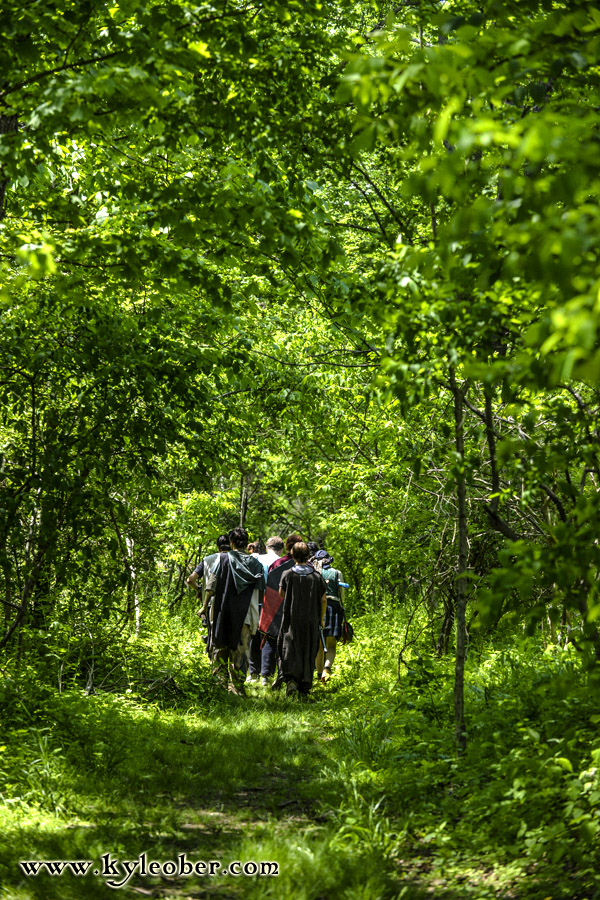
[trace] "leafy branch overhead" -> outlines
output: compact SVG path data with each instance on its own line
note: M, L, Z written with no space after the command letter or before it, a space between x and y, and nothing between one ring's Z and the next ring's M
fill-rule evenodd
M512 2L330 3L68 2L52 5L4 3L0 26L6 61L0 83L1 567L5 584L5 647L26 627L41 628L66 610L78 622L113 615L121 628L142 602L157 604L165 588L174 607L181 602L185 568L240 514L257 534L297 528L330 544L352 579L357 607L371 602L430 603L426 632L432 650L450 650L460 604L459 637L493 634L504 618L534 629L549 618L592 665L598 656L598 420L598 191L597 117L600 16L590 3Z

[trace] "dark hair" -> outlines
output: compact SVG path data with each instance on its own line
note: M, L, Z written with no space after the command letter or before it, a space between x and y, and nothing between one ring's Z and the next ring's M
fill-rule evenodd
M292 555L295 561L299 563L302 563L307 561L309 557L309 549L306 543L302 541L298 541L293 544L292 550Z
M267 549L272 548L275 552L279 552L283 549L284 545L283 539L279 536L272 536L267 539L266 544Z
M293 533L287 537L285 544L287 553L289 554L295 544L302 541L302 539L300 535L296 533Z
M229 534L230 545L236 549L244 548L248 545L249 539L248 533L241 525L232 529Z
M307 544L310 556L314 556L315 553L319 550L319 546L317 542L312 541L308 541Z
M258 537L258 539L254 541L255 552L261 555L266 553L266 548L264 543L262 539Z
M217 538L216 543L218 549L222 552L229 550L230 546L229 534L222 534Z

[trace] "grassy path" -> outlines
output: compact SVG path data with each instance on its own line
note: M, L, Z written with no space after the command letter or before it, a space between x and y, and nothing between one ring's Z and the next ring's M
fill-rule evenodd
M6 755L7 800L0 807L0 900L93 900L110 897L198 898L281 897L307 898L354 896L391 897L387 875L381 876L382 848L358 847L365 834L341 836L340 803L348 794L348 771L339 744L340 735L358 712L352 690L360 671L361 646L355 645L340 652L336 675L327 688L316 687L308 702L253 686L245 699L229 696L211 684L201 639L191 628L177 624L171 635L164 629L162 642L132 645L151 673L164 665L178 674L184 690L173 699L143 701L125 692L100 692L89 697L79 690L66 690L61 694L26 679L14 685L16 703L6 703L13 713L10 757ZM149 861L177 861L182 853L188 862L215 861L222 869L212 877L150 875ZM86 875L38 873L25 878L18 864L22 861L92 861ZM279 877L221 874L233 862L250 863L277 862ZM123 861L137 862L145 853L146 875L138 866L128 878ZM24 699L24 686L31 687L31 698ZM391 667L383 680L389 690Z
M114 691L87 696L80 690L57 691L27 678L4 684L13 692L3 707L11 713L0 761L0 900L99 900L146 897L167 900L426 900L598 900L594 844L583 844L560 805L579 784L567 758L583 734L581 723L594 722L594 704L572 684L567 704L548 687L561 661L504 665L502 655L493 656L474 681L471 703L473 741L464 760L456 760L451 715L451 660L441 660L433 674L415 669L420 681L396 685L393 649L385 639L389 624L382 618L362 625L362 640L341 650L332 682L305 702L253 686L245 699L225 694L211 683L202 650L182 652L176 640L168 665L185 658L176 697L144 698ZM23 875L21 861L91 861L87 875ZM176 864L183 855L187 864L213 863L213 875L150 869L151 861ZM254 874L263 863L278 863L278 877ZM539 842L541 864L521 835ZM589 766L589 751L583 746L579 767ZM239 861L249 874L233 874L231 864ZM564 856L551 857L555 847L566 847ZM140 656L147 660L147 646L139 646Z
M330 752L337 736L333 720L342 721L341 700L334 687L315 690L314 699L304 702L253 687L246 699L216 695L206 711L167 712L107 697L62 696L53 709L54 722L70 737L66 754L48 751L45 790L56 797L56 816L34 816L29 824L16 810L14 818L5 816L2 844L3 898L14 900L67 900L116 896L108 881L119 884L117 896L164 898L320 897L320 882L325 896L365 880L365 872L342 853L332 859L329 834L343 789L339 766ZM121 861L137 861L143 853L149 861L176 861L182 853L190 863L217 861L222 868L211 877L142 875L138 867L128 880ZM18 860L94 860L94 866L85 877L40 874L26 879L18 876ZM235 860L251 866L267 861L279 863L280 877L221 874ZM107 853L117 866L112 875L95 875ZM44 788L44 765L37 771L37 789ZM61 768L59 780L51 765ZM363 896L384 896L377 891Z

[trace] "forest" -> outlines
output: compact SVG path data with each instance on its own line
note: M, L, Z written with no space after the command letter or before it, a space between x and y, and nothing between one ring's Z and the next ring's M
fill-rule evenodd
M359 900L600 900L600 105L600 10L586 0L19 0L3 0L0 12L0 595L0 900L100 900L107 898ZM254 685L244 698L228 695L214 682L188 577L221 534L241 524L255 540L296 532L328 549L348 584L346 607L355 639L339 648L330 683L315 685L306 704Z

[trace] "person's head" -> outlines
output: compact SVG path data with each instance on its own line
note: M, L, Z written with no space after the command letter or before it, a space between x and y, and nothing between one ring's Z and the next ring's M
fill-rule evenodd
M301 535L294 533L287 537L285 544L287 553L290 554L294 545L297 543L302 541Z
M229 532L229 539L231 547L235 549L244 549L247 547L249 540L248 532L241 526L237 526Z
M300 540L295 543L294 544L291 551L294 559L297 563L304 563L308 560L309 556L309 549L306 543Z
M258 542L250 542L247 547L247 552L251 554L254 554L259 552L259 547Z
M228 551L230 548L230 542L228 534L221 534L217 539L216 544L219 551L222 552Z
M283 539L279 536L272 536L267 539L266 543L266 547L267 551L270 550L280 555L281 555L283 551L284 545Z
M332 566L333 561L333 557L324 549L320 549L314 555L314 559L319 562L320 562L323 568L327 568Z
M309 551L309 553L311 557L315 555L319 549L319 547L317 543L313 541L308 541L307 544Z

